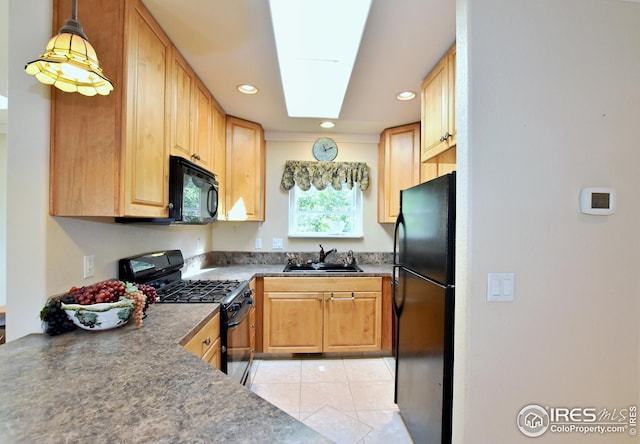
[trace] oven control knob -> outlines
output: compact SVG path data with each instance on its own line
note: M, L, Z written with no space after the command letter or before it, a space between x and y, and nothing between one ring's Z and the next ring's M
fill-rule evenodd
M221 351L222 353L226 353L227 351L227 347L223 345L221 347Z

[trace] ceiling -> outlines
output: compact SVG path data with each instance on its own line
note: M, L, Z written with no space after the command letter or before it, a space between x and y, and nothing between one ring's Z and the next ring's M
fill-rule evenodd
M267 132L317 133L323 130L318 126L322 119L302 118L288 118L278 66L268 0L142 0L176 46L223 108L228 114L261 123ZM359 51L336 127L329 130L332 134L378 134L386 128L420 120L420 94L413 101L401 102L394 99L397 93L407 89L419 92L421 81L455 40L455 0L373 0ZM258 94L248 96L237 92L236 86L245 83L254 84L259 90ZM313 32L332 33L332 23L321 23Z

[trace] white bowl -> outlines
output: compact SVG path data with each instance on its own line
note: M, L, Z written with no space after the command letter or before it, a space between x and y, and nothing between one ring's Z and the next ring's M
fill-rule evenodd
M61 303L61 307L74 324L79 327L86 330L105 330L119 327L127 323L133 312L133 301L129 299L123 299L113 303L102 303L90 305L72 304Z

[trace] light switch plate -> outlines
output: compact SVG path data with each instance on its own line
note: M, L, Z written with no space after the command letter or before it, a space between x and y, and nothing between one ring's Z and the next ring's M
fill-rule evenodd
M283 239L281 238L273 238L272 243L272 249L276 250L277 249L283 249Z
M488 273L487 290L487 301L498 302L514 301L514 285L515 273Z
M95 256L93 255L88 255L83 257L83 276L85 279L88 278L93 277L95 272Z

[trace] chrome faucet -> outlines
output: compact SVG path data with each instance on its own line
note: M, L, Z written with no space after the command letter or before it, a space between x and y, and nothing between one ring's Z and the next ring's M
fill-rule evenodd
M320 263L324 263L327 256L331 254L332 253L336 253L338 249L334 248L332 249L325 253L325 252L321 244L318 245L320 246L319 261Z

